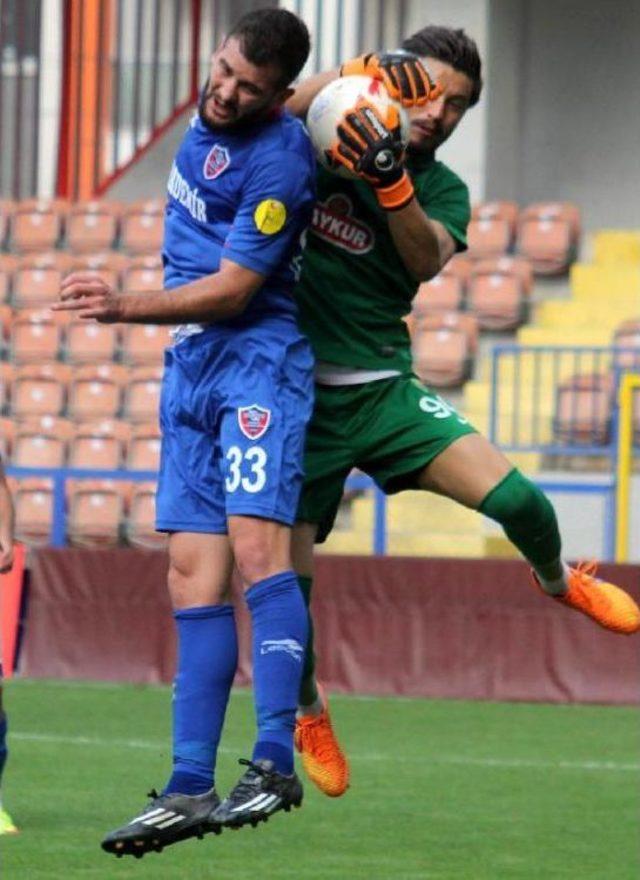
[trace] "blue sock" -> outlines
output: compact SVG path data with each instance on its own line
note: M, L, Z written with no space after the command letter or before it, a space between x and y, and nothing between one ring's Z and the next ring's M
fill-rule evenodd
M289 775L293 772L293 738L298 697L308 630L307 610L295 574L291 571L285 571L258 582L247 591L246 598L251 613L253 636L253 678L258 732L252 760L271 759L278 772Z
M0 714L0 782L1 784L3 770L5 765L8 754L8 751L6 741L8 725L7 721L7 717L5 713Z
M213 787L216 757L230 691L237 666L238 652L234 613L231 604L189 608L174 612L178 637L178 659L173 698L173 773L162 793L201 794Z

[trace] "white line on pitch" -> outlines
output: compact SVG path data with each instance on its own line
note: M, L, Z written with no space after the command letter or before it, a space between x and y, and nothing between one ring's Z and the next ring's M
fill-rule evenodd
M640 772L640 763L636 762L594 761L596 760L574 761L561 760L553 761L500 758L477 758L458 756L439 756L422 758L426 763L436 766L443 765L487 767L501 769L558 769L615 772ZM41 733L33 733L16 731L11 733L11 738L18 741L67 744L65 745L121 749L125 748L164 752L170 751L170 742L133 739L109 739L81 736L69 736ZM350 753L349 757L355 761L376 762L390 760L390 755L373 752ZM404 755L396 755L391 758L395 763L413 763L417 758ZM222 746L218 751L223 754L236 754L238 750Z

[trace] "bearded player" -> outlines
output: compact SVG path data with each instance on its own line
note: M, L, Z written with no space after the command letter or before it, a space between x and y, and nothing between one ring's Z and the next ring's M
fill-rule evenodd
M308 603L311 587L314 542L323 542L332 529L347 475L355 466L370 475L386 494L416 488L444 495L500 523L509 539L530 563L535 580L545 595L584 613L612 632L631 633L640 629L640 610L627 593L594 577L593 567L569 568L561 558L561 542L555 512L547 497L459 414L412 373L409 335L402 318L409 313L418 283L433 278L456 252L465 251L470 209L467 186L434 155L481 96L481 62L475 42L462 31L429 25L403 42L403 52L366 55L344 63L341 69L314 76L299 87L289 105L294 112L303 116L320 88L341 75L363 74L382 80L389 93L407 107L412 127L406 155L400 143L398 112L393 108L385 118L366 100L344 114L330 158L356 174L357 179L345 179L318 168L318 204L308 237L297 294L303 330L310 338L317 362L315 410L307 435L304 485L294 537L294 562ZM308 775L326 795L340 796L348 786L349 768L331 727L326 701L317 686L310 638L301 688L296 739ZM336 240L328 230L331 214L354 223L361 235Z

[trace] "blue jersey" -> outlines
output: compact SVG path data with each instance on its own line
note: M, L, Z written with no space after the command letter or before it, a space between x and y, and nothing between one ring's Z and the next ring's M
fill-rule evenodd
M265 275L266 281L240 317L226 323L246 326L262 316L296 315L292 291L301 255L301 238L310 220L315 198L315 160L307 133L300 121L284 111L267 120L233 130L212 131L194 116L176 156L169 177L163 253L166 288L172 288L217 271L223 257Z

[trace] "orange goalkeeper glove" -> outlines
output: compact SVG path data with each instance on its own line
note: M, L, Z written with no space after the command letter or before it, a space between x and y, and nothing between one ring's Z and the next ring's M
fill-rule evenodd
M423 105L428 101L437 98L441 92L441 87L433 81L417 55L402 49L391 52L366 54L345 62L340 69L340 76L361 75L368 76L382 81L389 95L406 107Z
M398 210L408 205L415 195L413 185L404 165L404 150L401 138L400 118L397 108L390 104L384 118L375 106L365 99L360 99L352 109L345 112L337 128L337 137L328 152L332 161L342 165L373 186L379 203L386 210Z

